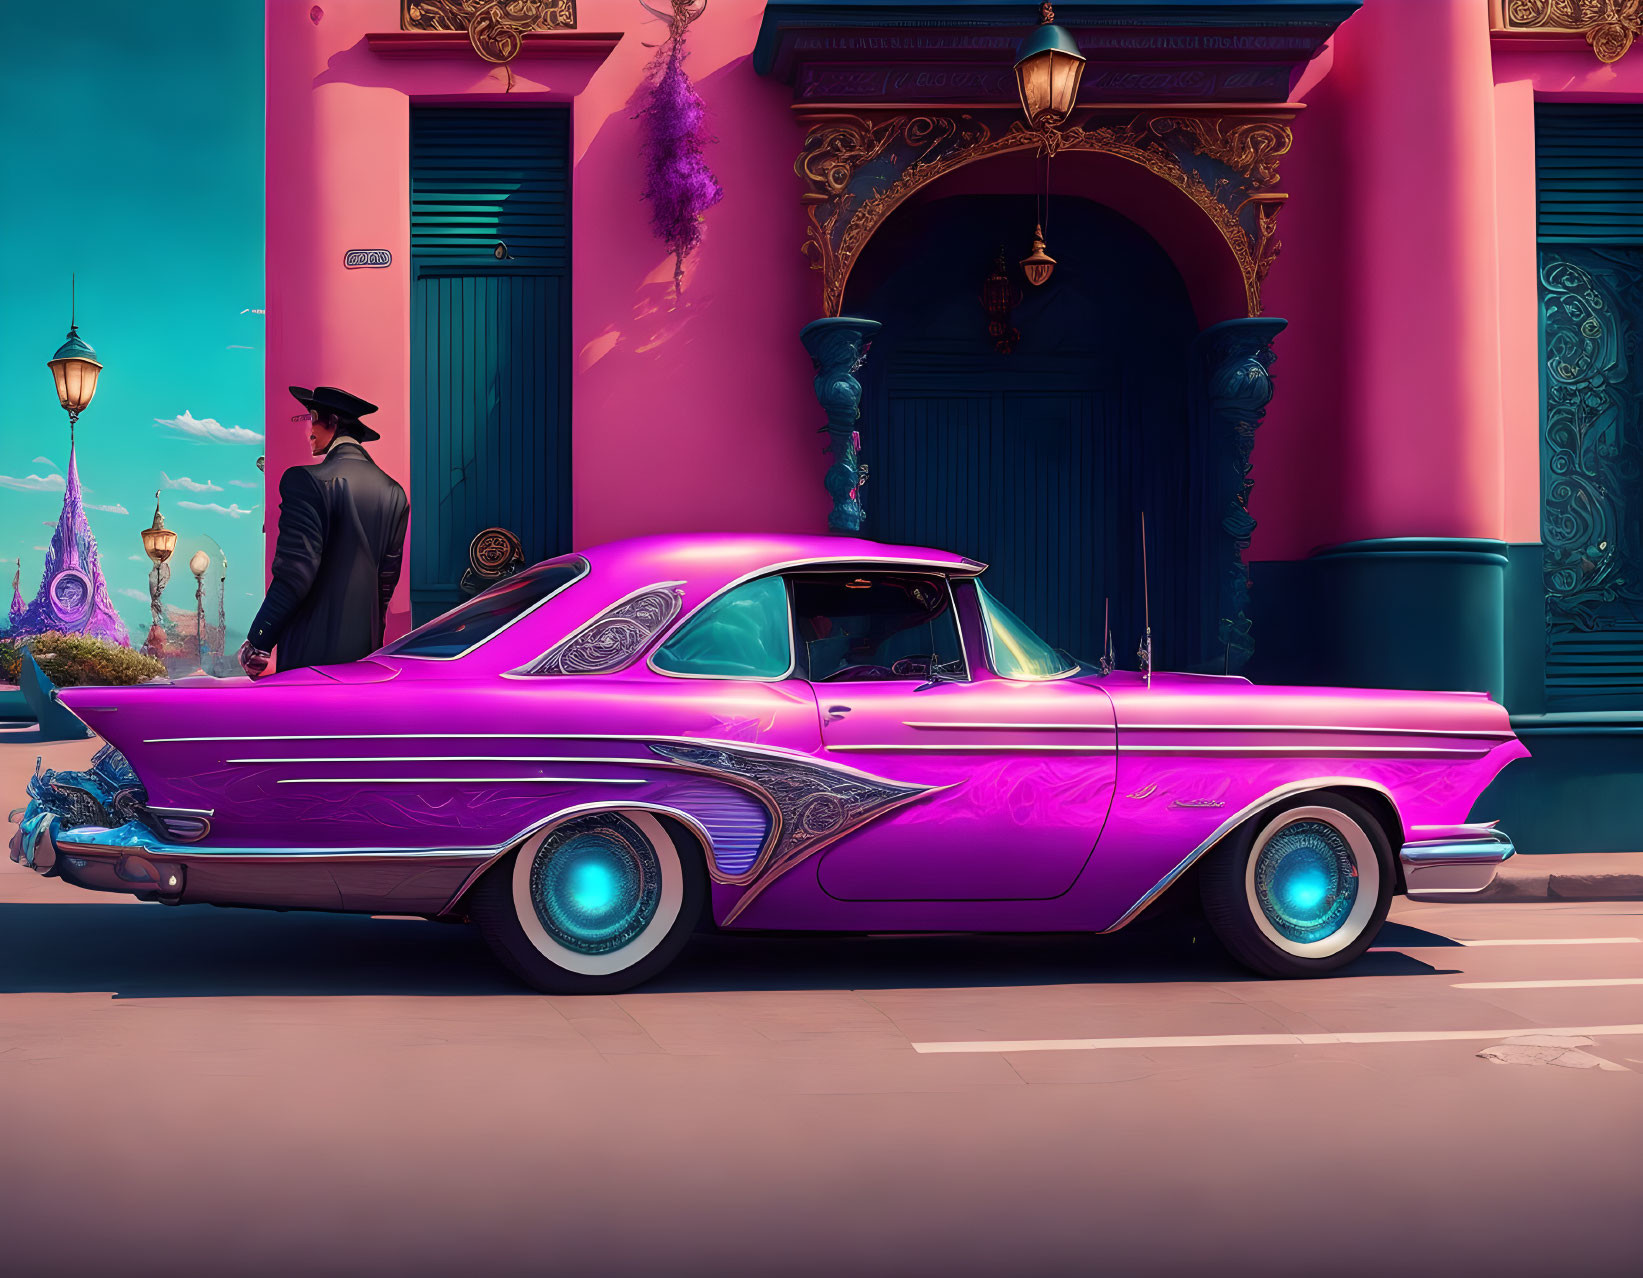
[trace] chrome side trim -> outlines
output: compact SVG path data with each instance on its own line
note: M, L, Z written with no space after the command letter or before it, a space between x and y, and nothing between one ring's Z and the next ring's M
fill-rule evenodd
M1001 745L997 743L973 744L865 743L867 744L831 745L826 748L829 753L860 752L900 753L904 752L935 753L995 753L1006 752L1112 754L1117 753L1118 747L1110 743L1081 745L1043 744L1034 743Z
M1211 835L1201 842L1118 920L1103 931L1111 933L1123 928L1175 882L1195 862L1230 832L1251 816L1274 803L1295 795L1340 786L1373 790L1385 797L1396 812L1396 802L1385 787L1361 778L1325 777L1290 783L1276 788L1226 818Z
M421 763L478 762L629 765L638 762L650 762L643 759L627 759L618 757L486 755L482 756L419 755L415 756L382 756L242 758L225 760L227 764L246 765L308 764Z
M1168 723L1125 723L1120 726L1126 731L1136 732L1153 731L1172 732L1185 731L1208 732L1304 732L1376 735L1393 735L1510 740L1516 736L1512 731L1428 729L1423 728L1280 724L1190 724Z
M473 784L513 783L588 784L632 785L650 783L645 778L557 777L553 776L417 777L379 776L375 777L307 777L278 779L275 784L347 784L364 785L410 783Z
M592 566L584 556L575 554L571 556L578 561L581 569L576 576L557 589L532 605L493 632L456 654L440 657L398 652L387 646L378 651L397 660L442 661L460 660L497 637L588 576ZM446 617L473 600L469 599L424 624L431 624ZM399 644L407 635L394 642ZM509 579L504 578L497 585Z
M1145 744L1121 744L1118 748L1122 753L1183 755L1222 754L1331 758L1377 757L1404 757L1409 758L1440 757L1484 758L1491 748L1368 746L1351 745L1335 746L1295 745L1258 746L1242 745L1188 745L1176 746Z
M1020 731L1095 731L1112 733L1118 729L1112 724L1043 723L966 722L902 721L905 727L922 730L930 729Z

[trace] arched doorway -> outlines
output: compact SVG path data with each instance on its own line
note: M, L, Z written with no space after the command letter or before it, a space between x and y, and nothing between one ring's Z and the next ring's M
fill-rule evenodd
M1092 662L1101 650L1104 608L1110 599L1114 643L1126 663L1144 624L1138 524L1146 511L1156 662L1178 669L1212 664L1217 620L1215 538L1205 486L1215 464L1210 429L1188 403L1196 322L1186 286L1164 249L1136 224L1094 201L1057 196L1049 245L1059 264L1044 287L1027 286L1018 267L1034 217L1032 196L967 194L908 204L873 236L850 278L844 311L884 323L861 373L867 533L877 539L951 548L993 565L989 582L1001 599L1055 644ZM1009 321L1020 337L1007 354L990 337L982 290L1001 249L1020 300Z

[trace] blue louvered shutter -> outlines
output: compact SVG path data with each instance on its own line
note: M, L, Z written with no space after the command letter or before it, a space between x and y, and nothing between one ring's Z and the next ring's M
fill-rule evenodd
M414 620L419 623L457 603L471 539L486 527L503 526L520 536L528 563L566 552L571 534L569 349L570 299L569 112L564 108L415 107L411 117L412 312L411 317L411 590Z
M1542 337L1542 522L1546 600L1546 694L1548 710L1643 708L1643 304L1643 105L1537 105L1537 196Z

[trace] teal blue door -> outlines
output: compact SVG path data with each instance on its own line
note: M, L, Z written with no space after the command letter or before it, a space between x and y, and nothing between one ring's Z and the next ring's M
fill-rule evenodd
M952 549L990 564L989 589L1052 643L1092 662L1099 655L1108 601L1117 649L1130 664L1144 623L1139 536L1140 514L1148 515L1152 621L1158 665L1176 669L1213 666L1218 552L1203 487L1212 458L1206 428L1189 415L1187 385L1196 324L1183 282L1164 251L1138 227L1099 205L1064 197L1054 201L1049 249L1060 263L1044 287L1027 287L1014 261L1025 254L1034 216L1031 197L964 195L898 214L874 240L854 273L845 311L884 322L863 366L862 451L870 476L862 491L869 533L880 540ZM995 349L982 299L984 283L1002 245L1021 301L1011 318L1020 340L1009 354Z
M486 527L504 527L519 535L529 563L571 548L569 354L570 297L569 122L566 108L415 108L411 116L412 299L411 314L411 498L410 577L413 620L417 625L456 604L472 538Z

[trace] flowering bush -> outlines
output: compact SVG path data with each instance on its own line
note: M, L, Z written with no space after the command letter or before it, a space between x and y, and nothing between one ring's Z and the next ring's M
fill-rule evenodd
M165 677L166 669L162 663L125 646L79 634L68 634L52 631L20 639L0 641L0 680L16 684L20 679L23 649L30 651L46 676L57 686L131 685Z

